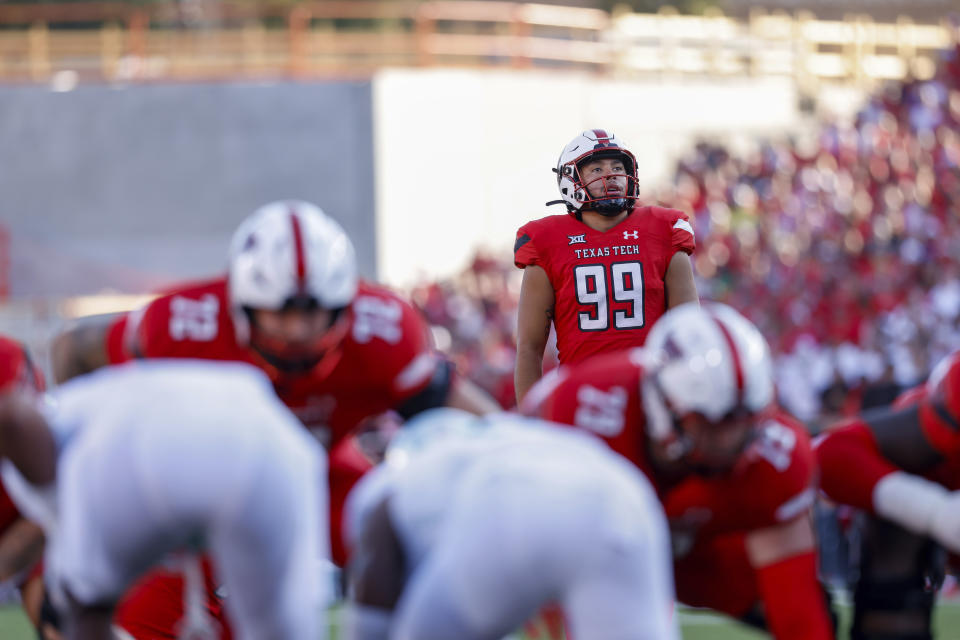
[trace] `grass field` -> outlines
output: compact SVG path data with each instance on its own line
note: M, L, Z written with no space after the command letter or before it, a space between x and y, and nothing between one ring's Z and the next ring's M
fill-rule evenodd
M753 640L767 638L767 635L753 630L730 620L724 617L701 611L681 610L680 617L684 640ZM26 619L18 608L0 608L0 640L35 640L36 636ZM953 601L937 606L935 624L935 639L940 640L960 640L960 602ZM847 640L846 630L849 610L844 608L841 612L841 633L838 640Z

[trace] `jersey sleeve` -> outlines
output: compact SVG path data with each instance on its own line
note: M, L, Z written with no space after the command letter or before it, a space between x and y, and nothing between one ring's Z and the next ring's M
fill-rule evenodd
M885 476L897 470L896 466L884 458L870 429L861 421L857 420L837 427L817 438L814 447L820 471L820 488L830 499L842 504L848 504L867 511L873 511L872 497L876 484Z
M235 344L230 323L229 312L223 296L208 288L181 290L156 298L145 306L128 314L124 331L124 351L128 358L181 358L232 359L233 353L227 345Z
M533 238L533 231L528 223L521 227L517 232L514 248L514 260L515 264L518 268L522 269L528 266L540 264L540 256Z
M738 478L743 493L756 495L755 505L746 504L748 509L756 508L752 529L789 521L806 512L813 503L815 495L814 482L816 463L810 438L802 426L780 418L768 421L762 428L760 436L753 445L746 458L746 470Z
M110 364L119 364L128 361L132 357L128 342L127 330L131 323L131 311L120 315L111 321L107 328L105 342L107 359Z
M129 315L125 332L125 346L130 358L175 357L178 353L178 343L171 334L172 321L171 305L173 296L164 296L153 301Z
M427 324L422 315L409 303L393 295L388 296L359 296L354 303L353 341L361 345L365 352L364 360L369 368L369 375L378 377L376 386L385 390L395 408L426 389L445 361L434 348Z
M673 211L673 216L671 228L671 244L672 254L681 251L689 255L693 253L695 249L695 240L694 231L688 216L684 213L679 211Z
M594 435L604 441L612 450L639 465L644 434L644 421L638 394L640 370L631 363L625 351L597 357L576 368L560 367L550 372L534 385L523 401L522 412L561 425L566 425Z

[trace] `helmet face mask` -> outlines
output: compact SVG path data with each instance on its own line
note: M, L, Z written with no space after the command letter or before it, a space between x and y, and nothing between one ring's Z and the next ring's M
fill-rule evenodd
M616 136L598 129L583 132L566 145L561 154L555 170L562 199L570 212L595 211L602 215L612 217L632 208L638 196L637 162L632 153L624 147ZM590 163L604 160L612 160L622 164L623 172L606 172L597 176L583 174L583 168Z
M685 446L682 458L692 471L701 475L712 475L722 473L732 468L755 435L758 418L747 411L715 421L697 413L691 413L675 418L674 427Z
M768 346L756 327L727 305L709 304L702 307L689 304L672 309L660 319L648 335L647 346L650 365L644 378L642 393L650 440L666 459L682 463L692 471L704 474L722 473L733 466L752 439L773 402L773 368Z
M313 369L322 362L332 365L336 362L332 361L339 352L338 348L348 332L351 322L349 308L331 310L315 307L311 309L292 307L279 311L245 308L250 328L249 345L267 362L278 369L288 373L301 373Z
M299 201L280 201L263 206L241 224L232 239L230 255L229 291L231 312L238 341L250 347L273 367L288 373L300 373L322 364L332 366L338 358L339 348L349 329L351 315L348 308L356 294L357 284L356 261L352 244L341 227L314 205Z

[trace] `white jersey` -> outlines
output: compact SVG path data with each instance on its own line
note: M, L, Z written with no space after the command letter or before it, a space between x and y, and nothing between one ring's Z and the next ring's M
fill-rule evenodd
M241 638L319 637L318 606L327 597L314 568L328 555L326 516L326 455L276 395L266 375L247 364L184 360L147 360L104 369L66 383L55 392L46 415L58 447L56 479L53 487L33 487L9 463L2 470L10 495L25 514L40 513L47 537L47 581L56 600L67 591L81 603L115 602L140 573L174 551L210 551L230 595L227 604Z
M356 540L367 515L386 497L390 520L404 552L407 583L395 617L392 638L428 640L500 637L518 627L543 604L555 597L564 605L574 637L651 639L676 638L676 625L671 619L673 591L666 519L652 487L639 470L591 435L512 414L500 414L481 419L460 417L447 410L436 410L410 422L411 435L389 450L386 463L361 479L347 503L348 539ZM419 433L427 425L460 420L462 429L436 430L432 436Z
M347 503L347 539L354 537L362 519L386 494L391 496L390 514L405 549L408 568L412 569L423 557L431 546L464 480L475 466L487 460L494 460L497 467L503 471L518 469L531 474L559 470L571 482L593 470L595 465L609 469L610 473L622 476L625 482L648 484L638 470L590 434L577 430L560 428L545 421L506 413L482 418L470 418L456 436L420 439L418 418L412 420L388 454L388 462L377 467L363 477L352 491ZM440 409L424 414L425 419L458 419L453 412Z
M231 454L243 457L225 471L224 484L236 482L235 473L250 466L244 462L256 454L253 432L259 422L245 417L259 415L270 421L287 412L278 401L269 380L260 370L245 364L192 360L162 360L158 359L105 368L68 381L47 395L44 412L57 445L58 459L81 432L92 438L108 437L119 430L161 431L172 436L177 433L191 442L205 435L195 427L198 421L220 420L230 423ZM35 487L26 482L8 460L2 460L3 480L13 499L24 514L48 529L56 527L56 493L54 487ZM146 432L140 446L129 452L133 467L148 468L146 461L164 455L164 446ZM177 455L171 458L172 464L188 463ZM175 438L162 437L167 443ZM298 424L293 420L286 420L292 425Z

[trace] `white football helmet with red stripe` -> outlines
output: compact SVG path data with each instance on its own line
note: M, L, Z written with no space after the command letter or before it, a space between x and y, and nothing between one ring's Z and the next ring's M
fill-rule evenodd
M301 201L276 201L259 208L241 224L233 236L229 256L229 297L237 338L243 345L251 341L250 311L260 309L277 311L293 307L303 309L317 308L337 311L338 318L347 315L340 312L349 306L356 294L358 277L354 248L349 238L339 224L315 205ZM343 334L344 327L338 326L337 334ZM339 336L326 336L327 343L331 340Z
M585 130L568 143L561 153L556 169L558 185L562 199L570 212L578 212L584 209L593 209L605 202L621 210L632 208L638 195L638 185L637 164L634 156L625 146L622 140L613 134L601 129ZM614 196L597 198L591 195L580 170L584 163L604 157L614 157L621 160L624 164L627 181L626 193L621 193Z
M644 377L642 392L649 436L663 442L681 440L686 435L682 426L688 419L695 418L710 429L721 432L725 426L746 422L753 424L771 405L774 399L773 365L768 345L756 326L731 307L721 304L707 303L702 306L687 304L672 309L662 316L650 331L645 344L646 356L650 364ZM686 447L675 446L675 456L689 454L690 442Z

